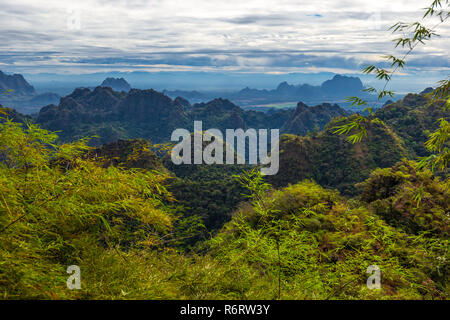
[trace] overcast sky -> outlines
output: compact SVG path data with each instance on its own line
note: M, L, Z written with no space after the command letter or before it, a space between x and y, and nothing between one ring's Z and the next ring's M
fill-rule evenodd
M393 53L391 41L393 37L386 29L396 21L415 21L423 15L422 9L432 0L323 0L319 1L283 0L88 0L68 1L2 0L0 14L0 70L29 73L90 73L100 71L191 71L257 72L270 73L309 72L329 71L339 73L356 73L364 62L379 60L380 55ZM442 37L434 40L426 47L418 49L411 58L411 67L408 72L421 71L449 73L450 28L448 23L438 30Z

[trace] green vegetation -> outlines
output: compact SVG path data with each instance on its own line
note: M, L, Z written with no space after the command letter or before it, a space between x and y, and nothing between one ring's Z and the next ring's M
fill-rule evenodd
M428 156L430 153L425 144L431 131L439 129L439 119L449 117L450 113L443 108L444 101L433 101L424 94L420 95L414 94L409 94L403 99L389 105L377 111L376 116L386 124L393 128L400 137L404 140L406 145L418 156Z
M430 157L433 151L428 149L427 144L430 132L439 129L441 118L450 118L450 112L442 108L443 100L433 102L426 94L409 94L403 99L377 110L376 115L380 121L366 123L364 127L366 137L359 142L353 144L346 141L348 137L335 134L336 128L344 126L360 118L359 114L346 117L339 117L332 120L322 131L309 133L305 137L294 135L283 135L280 139L280 169L277 175L268 177L270 183L278 187L298 182L304 179L312 179L321 185L326 187L337 188L341 193L352 196L359 193L354 184L361 182L369 177L370 173L377 168L386 168L392 166L403 158L413 159Z
M86 141L60 145L54 144L57 136L32 124L24 125L7 120L0 124L0 291L3 299L32 298L43 299L353 299L443 299L449 296L449 255L448 248L449 186L429 171L418 171L415 162L402 162L390 169L375 170L366 181L358 186L362 192L359 198L347 199L334 190L326 189L308 180L277 190L264 181L256 168L232 177L233 168L227 175L241 193L224 200L217 194L227 192L227 184L208 183L200 167L190 177L204 177L204 181L191 180L182 187L182 169L178 182L172 185L173 177L167 170L139 169L133 167L160 166L143 140L124 144L125 156L116 152L119 145L107 145L101 150L93 150L86 146ZM201 200L208 191L211 199L230 204L217 209L232 212L239 199L244 200L217 234L206 237L203 223L206 216L216 209L195 202ZM370 291L366 286L368 265L378 265L382 271L382 288ZM66 289L67 269L71 264L81 268L81 290ZM187 210L188 197L193 198L191 207L204 208L205 213ZM217 168L211 168L207 174L217 171L211 181L226 176ZM413 190L422 189L420 202L415 199ZM181 205L172 195L182 195ZM211 223L218 217L209 215Z
M438 237L448 235L449 231L449 221L450 191L448 187L448 179L444 182L433 176L429 170L418 170L416 163L404 160L396 165L392 168L378 169L372 172L369 179L357 186L362 190L361 199L369 204L375 213L381 217L388 223L395 227L399 228L410 234L417 234L424 232Z
M263 281L255 285L265 286L256 291L266 293L258 298L321 299L392 299L443 298L448 292L448 240L424 236L412 236L387 224L382 218L366 207L364 202L344 200L336 191L324 189L313 182L305 181L278 191L267 190L267 186L258 182L258 173L253 171L248 179L252 202L239 210L232 220L211 242L212 252L222 260L225 265L239 265L242 270L250 274L259 273ZM365 286L366 270L369 265L378 265L383 271L383 289L372 291ZM441 222L445 222L446 217L441 217Z
M291 183L295 183L305 179L312 179L323 186L336 188L346 195L355 195L357 191L354 184L362 181L368 177L371 171L379 167L385 168L393 165L405 157L411 157L410 153L400 138L387 125L375 123L367 129L368 137L365 141L354 145L346 142L344 137L333 134L334 127L357 116L352 116L348 118L336 118L321 131L304 137L292 135L283 135L280 139L280 169L278 174L267 178L275 186L285 186Z
M0 171L1 214L0 219L0 284L3 298L66 298L69 292L64 291L65 265L90 263L88 259L103 259L110 254L121 260L121 251L129 251L135 248L153 247L162 241L162 237L172 229L174 218L164 210L163 200L171 196L162 185L165 175L149 171L123 170L112 166L104 168L93 161L81 158L87 148L84 141L72 144L54 145L57 136L30 124L24 128L18 124L8 121L0 125L0 152L2 160Z

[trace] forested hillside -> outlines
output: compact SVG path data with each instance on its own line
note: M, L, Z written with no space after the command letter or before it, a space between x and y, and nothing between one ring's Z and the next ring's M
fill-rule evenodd
M426 156L431 153L425 148L425 143L431 131L436 130L439 126L438 120L442 118L450 118L450 112L443 109L444 101L439 101L429 105L431 101L425 94L418 95L410 94L403 99L379 109L376 114L385 123L372 123L367 129L367 138L357 144L349 144L344 136L336 135L335 130L340 124L353 120L356 116L336 118L329 123L323 131L310 134L304 137L293 135L285 135L280 138L280 172L273 177L269 177L269 181L277 186L285 186L289 183L294 183L306 179L312 179L324 186L335 188L348 195L354 195L357 191L353 184L364 181L375 168L386 168L392 166L403 158L414 159L420 156Z
M377 116L388 125L404 140L406 145L418 156L424 156L430 153L425 148L425 142L428 138L429 133L435 130L439 127L438 120L442 118L449 119L450 115L449 110L445 111L443 107L445 103L443 100L431 103L430 99L426 97L426 93L420 94L409 94L403 99L384 107L376 112Z

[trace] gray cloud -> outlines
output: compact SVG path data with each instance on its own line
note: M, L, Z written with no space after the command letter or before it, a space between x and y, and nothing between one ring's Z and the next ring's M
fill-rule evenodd
M37 3L31 0L4 0L0 14L0 49L0 68L24 70L30 73L48 70L63 72L77 72L108 68L112 70L125 71L146 69L153 70L243 71L275 72L312 71L318 69L325 71L357 72L362 64L380 59L380 55L392 52L392 47L386 27L399 20L412 20L421 16L421 9L429 2L424 0L380 0L372 3L360 0L324 0L319 2L290 0L269 1L265 0L249 0L244 2L239 0L182 0L90 0L66 1L48 0ZM449 68L450 28L446 27L440 30L442 37L427 45L427 51L418 51L411 58L411 66L417 68ZM405 12L406 7L412 10Z

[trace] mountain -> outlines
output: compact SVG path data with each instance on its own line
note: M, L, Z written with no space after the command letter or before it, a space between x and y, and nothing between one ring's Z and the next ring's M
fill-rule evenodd
M112 142L120 138L141 138L150 139L155 142L167 141L172 131L177 128L185 128L189 123L183 105L154 90L141 90L133 89L128 92L117 92L108 87L98 87L93 90L86 88L78 88L71 94L61 99L59 105L49 105L41 109L36 121L45 128L52 130L61 130L60 138L64 141L70 141L87 136L99 135L99 138L93 139L92 143L97 144Z
M347 112L336 104L332 105L325 103L321 105L310 107L300 102L295 110L282 128L282 132L294 134L305 135L306 133L315 129L320 130L333 118L347 115Z
M337 102L342 100L349 96L359 95L374 100L374 97L360 92L364 87L360 79L356 77L350 77L339 75L335 75L332 79L324 82L319 86L314 86L307 84L292 85L285 82L280 83L276 89L272 90L261 90L246 88L238 92L229 98L235 102L246 105L251 103L254 104L264 104L297 101L304 101L310 103L315 103L327 101Z
M173 99L181 98L185 101L177 100L187 107L185 102L188 101L193 104L198 103L206 103L219 97L241 106L246 110L256 109L263 111L269 110L271 104L281 104L281 108L294 107L296 102L301 101L309 105L316 105L324 102L337 103L345 107L349 104L343 100L350 95L358 95L369 100L374 100L373 96L361 92L363 85L359 78L336 75L331 79L326 81L319 86L315 86L308 84L293 85L286 82L281 82L276 89L271 90L246 88L239 91L228 91L224 92L210 91L202 91L164 90L162 93ZM9 107L14 108L23 113L30 114L37 113L41 107L52 104L57 105L61 96L51 92L36 94L35 90L25 79L21 74L7 75L0 71L0 89L11 89L15 91L0 96L0 103ZM99 86L104 87L109 87L118 92L129 92L132 86L122 77L108 77ZM95 86L88 89L94 90Z
M205 102L214 98L214 95L201 93L197 91L171 90L164 90L161 92L172 98L181 97L194 103L198 103ZM216 96L221 96L220 94Z
M332 96L340 97L344 97L352 95L356 93L360 93L360 91L364 89L364 87L361 81L358 77L349 77L340 75L336 75L330 80L324 81L320 87L322 92L325 96L334 97Z
M49 105L42 108L36 120L43 128L61 131L60 138L64 141L70 141L88 136L98 135L99 137L92 140L93 145L111 142L120 139L142 138L151 140L156 143L169 141L174 129L183 128L193 131L193 124L195 120L203 121L203 129L216 128L221 130L242 128L273 129L277 128L287 133L304 134L315 129L320 129L335 116L344 115L345 111L336 105L325 104L309 108L305 105L300 103L296 110L273 110L269 112L253 111L247 111L234 104L230 100L220 98L204 103L199 103L192 105L186 99L178 97L174 100L163 94L152 89L148 90L131 89L128 93L115 91L109 87L99 86L92 90L88 88L78 88L71 94L61 99L59 105Z
M246 124L243 118L244 112L241 108L237 106L228 100L219 98L220 99L215 99L207 103L202 103L193 105L190 111L190 118L193 120L199 120L203 121L203 126L205 129L212 128L217 128L221 130L241 128L246 128Z
M34 87L27 82L21 74L8 75L0 71L0 91L14 90L10 94L16 96L20 96L24 95L27 96L31 96L36 94Z
M396 131L396 132L414 152L418 156L425 156L429 154L423 145L428 138L429 132L437 129L439 125L437 120L442 118L446 119L450 119L450 112L443 110L444 101L434 103L430 105L426 94L430 92L429 88L419 94L408 94L403 99L385 106L376 112L376 116L378 117Z
M425 126L430 125L432 129L438 117L448 117L448 114L438 112L440 105L427 107L428 99L423 95L408 95L403 99L389 105L378 111L377 115L384 119L385 124L372 124L368 129L368 136L360 143L354 145L346 141L345 137L334 134L334 127L343 123L354 117L338 106L325 103L311 107L299 102L295 110L273 110L269 112L246 111L225 99L215 99L206 103L191 104L186 100L180 98L173 100L152 90L154 109L131 107L139 104L140 99L125 103L125 93L119 94L119 104L128 105L131 111L129 117L137 127L142 127L138 119L148 119L147 112L164 109L164 104L182 102L187 129L192 130L192 121L202 119L204 128L218 128L222 130L229 128L281 128L280 153L280 169L277 175L267 177L267 181L278 188L297 183L305 179L311 179L325 187L338 189L344 196L354 196L362 192L357 184L368 178L373 170L392 167L404 158L416 158L414 146L420 144L421 135L407 136L417 128L422 128L418 132L425 133ZM230 212L236 209L239 202L244 201L242 189L232 176L250 167L234 165L227 166L215 165L174 165L167 155L160 161L152 151L149 143L142 140L119 140L94 149L95 158L104 159L104 164L130 168L143 168L169 172L174 175L168 187L188 215L195 211L209 230L218 230L230 217ZM81 103L87 104L104 91L113 92L110 88L96 88L97 93L87 90L75 95ZM126 136L135 137L139 134L149 134L150 130L146 129L139 132L125 131L107 138L111 139ZM110 121L112 127L130 130L131 126L124 121L118 122ZM167 129L163 120L158 127L161 132ZM148 93L137 90L135 92L148 97ZM412 120L407 120L413 115L418 115ZM381 190L385 186L374 186ZM150 117L159 117L152 113ZM377 195L376 191L369 191ZM162 106L156 107L159 102Z
M101 86L104 87L109 87L116 91L120 91L119 92L123 91L127 92L131 90L131 87L127 81L123 78L116 78L108 77L102 82Z
M95 143L122 138L145 138L160 142L167 141L176 118L181 128L192 130L193 120L202 120L204 129L217 128L223 131L228 128L280 128L282 134L280 142L280 170L278 174L267 179L274 185L280 187L306 179L313 179L321 185L339 189L343 194L352 195L357 191L355 184L367 179L371 171L377 168L386 168L392 166L403 158L412 158L429 155L423 146L428 130L437 128L436 121L440 118L450 118L449 112L442 111L442 101L429 106L429 99L423 94L408 94L403 99L388 105L377 111L376 115L383 120L385 124L372 124L368 129L368 136L361 143L353 144L347 142L345 137L334 134L334 127L354 117L337 105L323 104L311 107L300 102L295 110L274 110L270 112L246 111L225 99L215 99L206 103L190 105L188 101L179 99L173 100L166 96L153 90L141 90L133 89L129 94L116 92L109 88L98 87L93 91L86 89L76 89L72 95L61 99L62 105L47 108L58 112L51 116L44 107L37 121L47 128L52 121L64 121L58 126L52 128L62 130L63 135L68 141L82 135L67 130L72 122L76 123L75 128L100 128L104 131L89 131L93 133L106 134ZM197 171L194 166L172 166L164 163L169 170L184 178L191 176ZM128 148L123 141L111 145L106 149L117 148ZM219 169L207 168L215 172L223 172ZM70 119L65 124L63 115ZM113 134L107 130L104 128L111 128ZM78 113L69 113L74 109Z
M178 103L185 107L190 107L191 105L191 103L186 99L182 97L179 96L175 98L174 102L177 103Z
M164 95L160 98L168 104L177 100L184 101L185 116L188 120L187 128L191 128L193 120L203 120L204 129L213 127L223 130L230 127L255 128L262 127L281 128L282 134L280 142L280 170L277 175L267 177L267 181L278 188L297 183L305 179L311 179L325 187L338 189L345 197L360 194L361 190L357 184L368 178L373 170L392 167L404 158L416 158L414 146L421 144L413 139L422 139L421 135L409 136L407 134L421 128L418 132L425 133L425 125L430 125L432 129L438 117L448 117L448 114L439 113L440 105L427 106L429 100L423 95L410 94L401 100L386 106L376 114L384 119L385 124L372 124L368 129L368 136L361 143L353 144L346 141L345 137L334 134L334 127L351 119L355 115L348 116L345 110L336 105L324 104L311 107L299 102L295 110L276 110L266 113L254 111L246 111L225 99L215 99L206 103L190 105L188 101L179 99L173 101ZM93 150L96 158L104 159L105 164L130 168L145 168L171 172L174 176L168 187L188 215L195 211L209 230L219 229L230 217L230 212L236 209L239 202L244 201L242 189L232 176L250 167L234 165L225 166L217 165L174 165L167 155L160 161L152 151L148 142L141 140L119 140ZM139 119L147 117L145 112L137 117L130 117ZM370 187L385 190L382 184ZM93 92L86 90L87 95L92 99ZM413 114L418 116L405 122L401 119L409 119ZM379 195L378 191L369 190L371 194ZM387 185L390 180L379 182ZM160 130L165 130L161 123ZM104 89L96 89L100 93ZM161 95L154 91L155 96ZM415 126L409 127L412 122Z
M305 137L288 134L280 136L280 161L278 174L268 177L269 182L278 187L286 186L290 183L296 183L305 179L312 179L322 186L336 188L344 194L354 194L356 190L354 184L362 181L368 177L371 171L378 167L388 167L393 165L401 159L410 155L402 141L389 127L376 124L368 128L368 137L358 144L352 144L346 141L345 137L334 134L334 127L348 120L345 116L332 120L323 131Z
M37 94L26 103L31 107L42 107L50 104L54 104L58 103L60 98L62 98L57 94L48 92L48 93Z
M37 94L33 86L28 83L21 74L8 75L0 71L0 103L10 108L14 108L23 113L29 114L37 112L42 107L46 105L58 103L60 98L59 95L52 93L47 93ZM5 92L9 90L12 91Z

